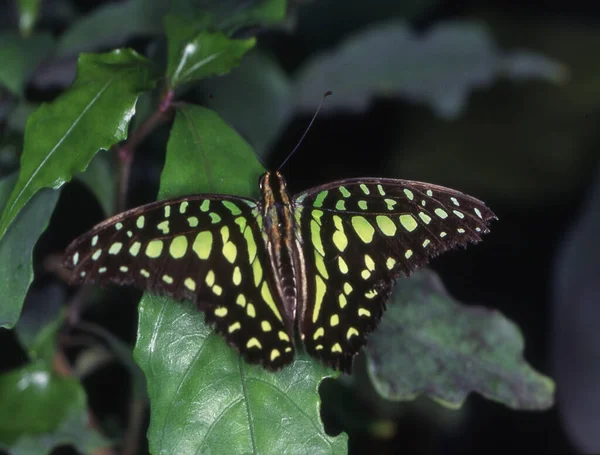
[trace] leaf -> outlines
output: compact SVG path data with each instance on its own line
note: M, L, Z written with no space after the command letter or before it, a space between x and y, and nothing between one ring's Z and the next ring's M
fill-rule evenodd
M260 156L265 157L274 143L277 139L293 113L290 97L291 93L291 84L288 77L279 65L271 58L264 54L253 52L244 59L239 68L222 77L209 79L203 82L199 88L204 94L214 94L209 103L210 107L216 111L233 127L249 141Z
M77 54L82 51L87 51L102 47L118 46L130 38L141 35L159 35L162 31L162 19L169 7L168 3L163 0L130 0L116 3L107 3L96 8L87 15L73 23L60 38L57 51L60 56Z
M116 193L116 189L114 175L116 171L112 163L110 154L106 152L102 152L97 154L90 163L86 170L82 173L76 176L95 196L98 200L106 216L109 216L115 213Z
M151 453L204 453L317 454L346 453L346 436L333 438L326 435L319 418L319 404L318 387L321 380L327 376L327 370L303 354L292 365L277 373L269 372L258 366L250 366L215 333L204 324L204 316L189 305L183 305L164 298L146 295L140 304L140 316L135 357L146 374L151 405L151 421L148 435Z
M508 48L531 47L536 52L552 56L565 64L573 76L567 84L559 86L535 82L514 84L500 83L489 90L473 96L464 115L450 122L434 117L423 109L403 110L401 121L390 129L397 131L387 168L404 178L428 181L474 193L482 199L503 201L514 206L561 204L570 199L576 200L581 196L582 182L589 181L590 173L598 161L597 135L593 126L597 122L600 88L596 75L600 73L600 59L589 59L590 55L600 55L600 28L591 25L574 27L566 23L551 23L540 17L527 22L526 28L510 14L502 15L489 11L484 18L492 24L495 36Z
M105 54L82 54L79 59L77 79L72 87L52 103L42 105L28 120L25 135L25 141L18 182L0 218L0 239L17 214L37 191L45 187L58 188L70 180L75 173L84 171L98 150L109 148L126 137L128 124L135 112L135 107L138 95L154 86L151 62L130 50L118 50Z
M136 360L146 374L151 405L151 421L148 435L151 453L312 453L345 453L347 441L345 436L333 438L326 435L319 417L318 383L331 372L303 354L290 366L278 373L269 372L258 366L248 366L232 348L204 322L204 316L189 304L183 304L168 299L145 294L139 308L138 336L134 354ZM167 157L161 180L160 198L207 191L250 196L262 169L249 147L214 112L196 106L183 106L177 113L167 151Z
M21 34L25 36L29 36L34 26L39 14L40 4L40 0L18 0L19 14L19 27Z
M89 428L85 393L80 383L73 378L59 377L51 371L44 362L35 362L18 369L0 375L0 401L4 404L0 408L0 447L6 448L12 455L31 454L50 454L53 447L71 443L86 453L98 448L110 445L99 434Z
M193 0L172 0L170 12L189 19L195 23L198 27L213 30L219 30L229 35L239 28L249 26L265 26L280 23L285 19L288 0L204 0L200 2Z
M3 298L0 302L0 327L12 328L18 320L27 291L33 279L33 249L38 239L46 228L59 196L60 191L43 190L37 194L21 212L0 243L0 294ZM0 181L0 206L4 206L17 179L15 174Z
M375 96L399 96L411 101L428 105L440 116L448 119L459 116L464 109L471 90L491 85L500 76L544 79L558 84L565 79L566 72L563 66L553 60L528 52L507 53L499 51L493 43L486 28L481 23L457 22L440 23L423 36L416 35L405 22L393 21L368 28L350 38L334 51L323 53L314 57L298 72L296 88L296 102L301 109L313 111L315 104L315 94L327 89L335 94L323 107L326 111L340 110L361 111L366 109Z
M63 309L63 305L66 299L66 289L57 283L49 283L39 289L35 288L28 292L21 316L15 327L15 331L21 344L27 351L29 358L33 361L42 359L50 366L56 353L56 341L58 332L63 326L65 313Z
M225 74L238 64L242 56L256 44L255 38L243 40L232 39L220 32L211 32L203 30L199 30L195 24L180 17L168 16L164 19L168 43L168 60L167 75L170 87L175 88L180 85L215 75Z
M47 58L54 46L52 37L47 34L43 34L35 35L29 38L24 38L12 33L2 33L0 36L0 63L0 85L5 87L17 96L23 96L24 90L30 76L43 59Z
M598 305L598 297L600 290L598 275L600 268L600 245L596 240L600 227L600 167L596 166L595 180L590 186L584 202L578 211L580 215L572 223L562 241L556 255L552 280L552 365L558 388L557 405L564 424L564 428L581 453L595 453L600 446L600 435L597 430L600 419L600 392L597 386L600 380L600 368L597 360L600 355L600 346L597 341L597 328L600 323L600 309Z
M246 196L257 195L259 177L264 171L250 147L213 111L199 106L183 104L179 106L169 140L165 165L161 178L159 199L197 193L221 193Z
M423 393L452 408L460 407L470 392L475 391L492 400L501 402L513 409L543 410L553 406L554 385L551 379L534 371L523 359L523 339L517 327L497 311L479 307L464 307L455 302L447 293L437 275L425 268L398 283L380 327L371 336L367 346L368 370L375 387L382 396L391 400L411 400Z

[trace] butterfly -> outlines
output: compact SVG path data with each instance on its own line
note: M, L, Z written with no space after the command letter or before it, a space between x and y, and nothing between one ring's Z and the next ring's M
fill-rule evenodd
M336 181L312 188L292 196L280 171L271 171L260 177L260 200L220 194L199 194L151 203L118 214L106 220L72 242L65 252L65 265L72 270L72 282L129 285L160 295L192 301L218 333L250 363L258 363L270 370L277 370L291 363L298 347L294 337L297 330L304 349L312 356L334 369L350 373L354 359L380 321L396 279L423 266L433 257L461 245L479 242L495 215L483 202L455 190L423 182L381 178L355 178Z

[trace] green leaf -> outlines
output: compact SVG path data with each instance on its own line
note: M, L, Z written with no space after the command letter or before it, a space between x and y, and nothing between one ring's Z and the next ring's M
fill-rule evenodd
M12 33L2 33L0 37L0 75L0 85L4 86L14 94L18 96L22 96L26 85L30 76L43 59L48 57L54 44L51 36L47 34L35 35L29 38L24 38Z
M10 450L12 455L31 454L49 454L56 445L72 444L86 453L100 447L105 447L109 444L89 427L85 393L80 383L73 378L59 377L51 371L44 362L35 362L24 367L0 375L0 441L0 446Z
M42 105L28 120L25 135L25 141L18 182L0 218L0 239L18 213L35 193L45 187L58 188L71 179L74 174L84 171L99 149L108 149L114 144L126 138L128 124L135 112L136 101L141 93L152 88L154 84L151 62L130 50L118 50L105 54L82 54L79 59L77 79L72 87L52 103Z
M366 349L369 373L375 387L382 396L391 400L411 400L423 393L452 408L460 407L470 392L475 391L492 400L501 402L513 409L543 410L553 406L554 384L551 379L536 372L523 359L524 340L516 326L497 311L475 306L465 307L455 302L447 293L437 275L425 268L398 283L378 330L371 335Z
M162 33L162 20L169 7L168 3L163 0L130 0L125 2L107 3L94 9L91 13L76 21L61 37L58 43L57 51L59 55L71 55L79 52L92 50L100 47L119 46L130 38L142 35L157 35Z
M18 320L27 291L33 279L33 270L32 257L33 249L39 237L46 228L59 196L60 191L43 190L37 194L21 212L0 243L0 294L2 298L0 302L0 327L12 328ZM15 174L0 181L0 207L5 205L17 179Z
M96 155L84 172L76 176L97 198L106 216L110 216L115 213L116 195L115 175L116 171L112 162L110 153L106 152L101 152Z
M394 21L373 26L351 37L338 48L313 57L298 73L296 91L296 102L300 108L313 111L319 99L314 93L321 93L325 88L335 93L323 106L324 110L338 110L361 111L366 109L375 96L399 96L411 101L428 105L436 114L445 118L454 118L460 115L464 109L471 91L494 83L501 75L517 79L541 79L559 83L565 81L566 71L562 65L548 58L530 52L516 52L508 53L498 50L492 41L487 29L481 23L455 22L441 23L422 36L416 35L406 23Z
M232 348L204 322L204 317L193 306L146 294L140 303L137 341L134 353L135 359L146 374L151 405L151 422L148 435L151 453L312 453L346 453L346 436L332 437L327 436L320 421L318 387L322 379L330 374L328 370L302 353L292 365L277 373L268 372L260 367L247 365ZM197 106L183 106L177 113L167 151L167 157L161 180L160 199L185 194L207 192L230 193L248 196L255 192L257 178L262 170L250 147L212 111Z
M265 158L293 113L291 103L291 84L288 77L276 61L264 54L253 52L244 59L239 68L222 77L208 79L202 83L199 89L205 94L214 94L213 98L208 101L210 107L216 111L233 127L249 141L260 156Z
M244 54L255 46L256 40L252 38L244 40L231 39L221 32L211 32L204 30L199 30L194 23L181 17L168 16L164 19L168 43L168 60L167 75L171 88L214 75L225 74L238 64Z
M526 47L545 55L549 55L566 65L573 77L565 85L557 86L541 82L501 83L472 97L465 114L451 122L433 116L423 109L403 110L401 122L395 128L396 142L390 151L390 161L383 165L404 178L428 181L470 192L485 200L501 201L512 206L530 207L537 205L562 204L567 200L578 200L581 196L582 182L589 181L590 171L598 162L596 139L589 125L597 120L596 108L600 103L600 84L597 76L600 72L600 60L589 55L600 55L600 28L592 26L573 27L566 23L550 23L541 17L528 21L526 27L513 16L488 10L483 15L504 47L514 49Z
M198 193L221 193L244 196L257 196L258 186L258 179L264 170L250 146L241 138L213 111L199 106L182 104L178 108L168 144L165 166L161 178L159 199Z
M58 332L63 326L65 314L63 306L66 299L65 290L57 282L43 286L39 289L33 289L29 292L20 318L15 327L15 331L21 344L26 350L31 360L43 360L50 366L56 353L56 341Z
M32 31L39 14L40 4L40 0L18 0L19 14L19 28L22 35L26 36L30 35L31 31Z
M193 0L172 0L170 12L189 19L199 27L214 30L220 30L229 35L237 29L247 26L265 26L280 23L286 18L287 0L204 0L200 2Z
M334 437L327 436L320 421L318 387L321 380L327 376L327 370L303 353L292 365L277 373L269 372L258 366L250 366L214 332L204 322L204 316L188 304L183 305L164 298L146 295L141 303L139 311L140 316L135 357L146 374L151 405L151 421L148 435L151 453L182 453L339 454L346 453L346 436Z

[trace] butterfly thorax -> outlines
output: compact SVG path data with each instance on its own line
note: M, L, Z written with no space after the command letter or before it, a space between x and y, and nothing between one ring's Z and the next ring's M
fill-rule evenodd
M262 216L263 236L272 268L276 277L277 292L284 303L285 311L291 321L295 320L295 315L298 299L298 288L297 284L298 270L300 266L298 249L295 240L295 234L296 230L292 204L285 180L279 172L267 172L261 177L260 184L262 194L260 207Z

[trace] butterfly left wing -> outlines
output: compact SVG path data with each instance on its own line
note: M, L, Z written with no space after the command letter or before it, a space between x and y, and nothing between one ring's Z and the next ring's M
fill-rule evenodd
M156 202L121 213L101 223L71 243L65 252L65 265L73 271L73 284L88 283L131 285L156 294L192 301L219 333L251 363L259 363L269 369L278 369L291 362L294 356L293 335L293 324L279 299L262 238L256 203L250 199L221 195L196 195L182 198Z
M366 337L378 324L396 278L403 274L407 276L414 270L426 264L430 258L468 242L475 243L481 241L480 234L488 232L487 223L496 217L481 201L449 188L406 180L362 178L334 182L311 189L294 197L296 223L300 230L299 240L303 245L305 259L306 299L300 303L298 327L307 352L333 368L350 372L353 358L366 342Z

